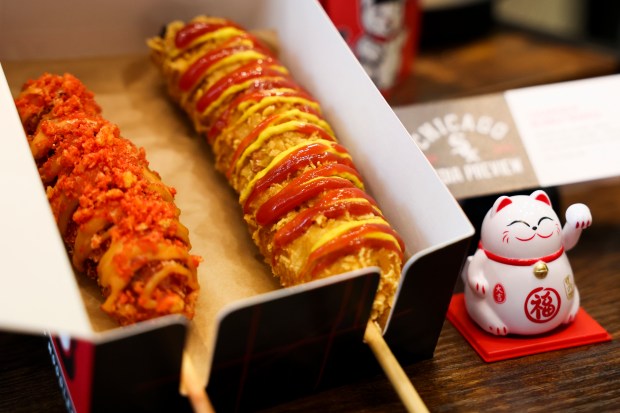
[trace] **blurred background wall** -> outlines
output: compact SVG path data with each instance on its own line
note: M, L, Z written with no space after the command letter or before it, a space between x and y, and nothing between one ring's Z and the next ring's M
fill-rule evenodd
M562 38L598 44L620 50L620 1L616 0L419 0L423 14L421 41L423 47L441 44L447 41L462 41L490 30L495 23L506 23Z
M561 36L572 37L579 37L585 35L584 18L587 13L587 5L585 0L496 0L494 3L494 12L497 19L503 21L516 24Z

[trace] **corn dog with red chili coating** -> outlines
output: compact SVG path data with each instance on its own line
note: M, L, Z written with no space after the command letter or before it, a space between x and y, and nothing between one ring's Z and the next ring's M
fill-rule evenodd
M46 74L26 83L15 102L56 221L74 268L97 281L105 300L100 308L122 325L129 324L168 314L182 314L192 319L198 290L197 269L200 258L190 254L189 230L178 221L180 212L174 203L175 190L163 184L158 174L150 169L144 151L122 137L117 126L104 119L92 93L76 78L68 73L63 76Z

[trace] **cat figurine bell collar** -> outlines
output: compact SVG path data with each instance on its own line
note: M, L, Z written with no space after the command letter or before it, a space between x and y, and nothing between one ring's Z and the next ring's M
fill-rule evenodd
M563 228L552 207L550 199L544 191L538 190L529 195L500 196L486 215L482 223L479 248L468 260L462 275L465 286L465 305L470 316L483 330L502 337L508 334L531 335L546 333L563 324L572 323L579 309L580 303L579 292L575 284L571 267L566 252L576 245L583 230L592 224L590 209L585 204L573 204L566 210L566 222Z

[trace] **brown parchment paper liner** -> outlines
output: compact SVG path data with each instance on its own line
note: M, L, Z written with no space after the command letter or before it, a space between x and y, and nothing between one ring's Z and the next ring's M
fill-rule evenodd
M190 324L187 352L196 370L206 382L211 349L217 313L225 304L280 288L252 241L242 216L236 194L214 167L213 157L206 141L195 133L186 117L168 98L159 74L146 55L72 60L2 62L13 96L17 95L23 83L46 72L60 74L67 72L76 76L95 94L95 98L102 108L104 117L119 126L122 135L145 149L151 168L160 174L164 183L177 189L176 204L181 210L181 221L189 228L192 253L204 257L197 273L201 287L194 320ZM119 327L98 308L103 301L96 285L78 274L77 278L94 331L103 331Z

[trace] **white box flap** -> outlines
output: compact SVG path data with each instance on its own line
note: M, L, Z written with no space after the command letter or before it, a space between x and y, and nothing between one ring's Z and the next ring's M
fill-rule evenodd
M0 142L0 210L4 213L0 223L0 248L3 266L0 276L0 323L3 328L36 333L41 333L47 330L68 333L81 337L88 335L91 329L66 252L61 240L16 110L5 78L2 73L0 80L0 123L2 127L2 138Z

